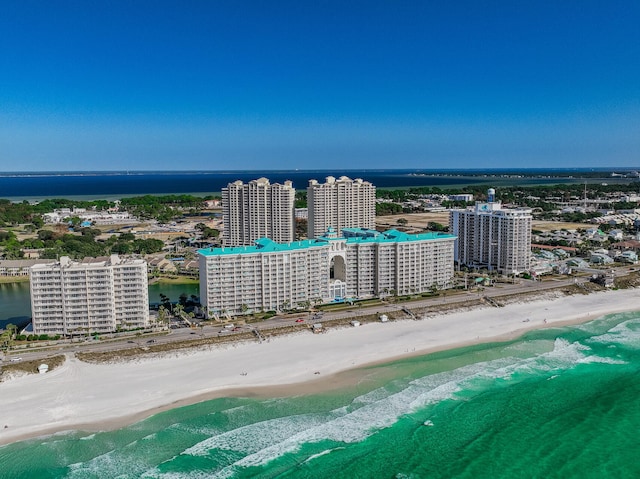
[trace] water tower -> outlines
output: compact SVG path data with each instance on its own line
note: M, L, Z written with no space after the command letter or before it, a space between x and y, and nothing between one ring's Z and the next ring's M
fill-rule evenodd
M491 188L490 187L487 191L487 200L490 204L491 203L495 202L495 189Z

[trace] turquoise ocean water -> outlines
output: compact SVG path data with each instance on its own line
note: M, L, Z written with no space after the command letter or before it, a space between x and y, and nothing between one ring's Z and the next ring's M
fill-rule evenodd
M294 397L217 399L165 412L117 431L94 433L72 432L17 443L0 448L0 478L465 478L640 478L640 313L616 314L576 327L531 332L517 341L478 346L398 361L351 372L352 385L326 393Z

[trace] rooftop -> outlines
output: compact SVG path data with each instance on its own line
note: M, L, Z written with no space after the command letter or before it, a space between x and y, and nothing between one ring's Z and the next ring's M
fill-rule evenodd
M279 252L302 250L314 247L326 246L329 241L344 240L347 244L378 243L392 243L447 239L455 239L454 235L437 232L432 232L416 234L409 234L393 229L383 232L359 228L348 228L342 230L349 236L345 238L334 238L324 237L287 243L278 243L268 238L260 238L251 246L244 246L200 249L198 253L204 256L214 256L240 254Z

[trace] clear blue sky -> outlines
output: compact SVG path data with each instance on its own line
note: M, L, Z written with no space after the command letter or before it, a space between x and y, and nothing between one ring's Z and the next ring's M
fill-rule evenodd
M617 166L640 167L640 1L576 0L370 1L225 1L97 0L55 1L5 0L0 11L0 171L162 169L417 168L554 167Z

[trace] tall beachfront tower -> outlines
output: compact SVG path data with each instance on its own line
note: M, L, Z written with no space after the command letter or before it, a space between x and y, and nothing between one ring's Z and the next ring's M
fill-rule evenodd
M88 258L80 262L71 261L69 257L62 257L55 263L33 265L30 269L30 280L33 333L40 334L66 335L114 332L118 326L129 329L149 326L149 309L147 271L147 262L139 259L124 259L115 254L107 258Z
M325 234L329 227L334 228L336 233L340 236L343 228L356 228L375 229L375 187L369 182L358 179L352 180L345 176L338 178L328 176L324 184L320 184L317 180L310 180L307 190L308 218L308 239L318 238Z
M503 208L501 202L495 200L495 189L489 189L487 195L488 202L476 202L475 206L465 209L457 209L450 212L449 232L457 237L454 252L455 259L458 264L473 267L485 268L505 274L519 274L530 269L532 216L530 209L521 208L511 209Z
M252 245L257 239L266 237L278 243L286 243L295 240L295 218L294 211L295 191L291 181L286 181L282 184L276 183L271 185L267 178L260 178L245 184L239 180L229 184L222 191L223 223L223 245L230 246Z

